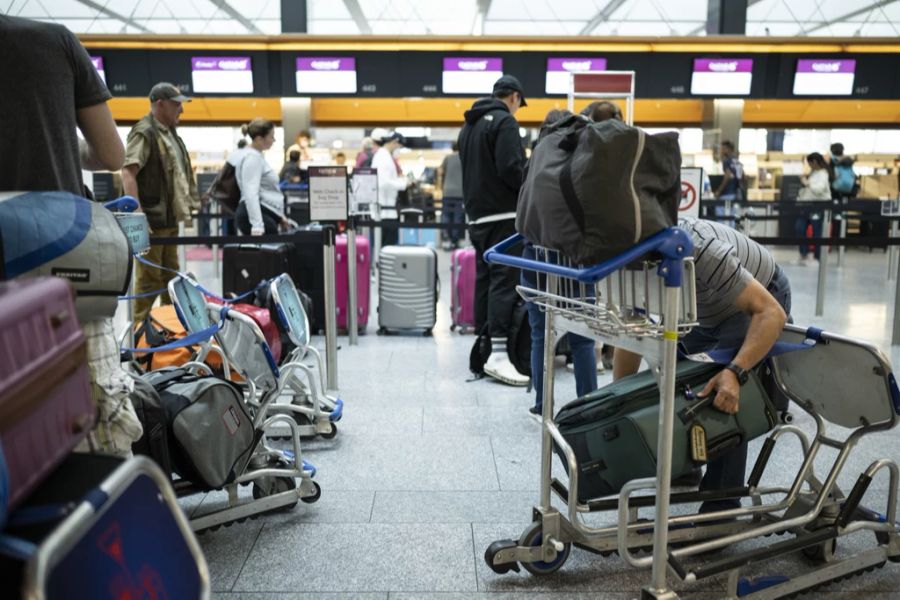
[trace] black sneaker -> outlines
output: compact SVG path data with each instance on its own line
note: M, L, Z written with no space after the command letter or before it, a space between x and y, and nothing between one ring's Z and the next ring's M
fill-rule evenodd
M536 406L536 405L529 408L529 412L531 416L536 418L538 420L542 420L542 406Z

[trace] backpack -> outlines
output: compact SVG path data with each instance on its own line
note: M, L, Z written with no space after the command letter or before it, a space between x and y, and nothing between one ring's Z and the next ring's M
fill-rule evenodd
M518 199L516 229L531 243L560 251L579 264L596 264L614 256L661 230L675 225L681 196L680 175L681 157L677 133L672 132L650 135L640 129L612 119L597 123L579 115L572 115L545 129L532 155Z
M838 164L834 166L834 178L832 184L832 188L836 191L845 194L852 194L856 187L856 176L852 165Z
M510 361L520 374L531 377L531 332L526 303L519 299L513 309L513 315L507 340L507 353ZM484 365L491 353L491 339L488 326L486 323L479 332L470 352L470 371L479 378L484 376Z
M738 174L736 189L736 194L735 202L745 202L748 198L748 182L743 165L736 157L733 160L735 172Z
M231 163L226 161L218 173L204 196L206 202L213 200L218 202L223 212L229 215L234 216L240 202L241 192L236 179L236 169Z

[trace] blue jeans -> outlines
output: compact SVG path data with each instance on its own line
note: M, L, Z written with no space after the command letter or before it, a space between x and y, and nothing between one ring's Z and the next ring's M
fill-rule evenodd
M456 247L465 234L465 215L463 203L463 199L456 197L444 197L442 201L441 216L442 223L447 224L455 224L457 227L452 227L446 230L446 234L449 241Z
M814 212L807 215L801 216L796 219L795 226L796 235L799 237L806 237L807 228L810 224L812 227L813 237L821 237L823 224L821 214ZM806 258L809 252L809 246L802 243L799 247L800 256ZM821 246L814 246L814 257L818 260L820 257Z
M750 316L741 312L731 316L714 328L696 327L680 341L686 353L690 354L718 348L739 348L743 342L750 324ZM746 442L717 458L708 462L705 474L700 485L700 490L716 490L743 487L746 472L747 454L748 447ZM789 280L778 266L767 289L789 316L791 309L791 292ZM709 512L741 507L739 498L703 502L700 512Z
M573 355L577 395L580 397L597 390L596 356L594 351L595 343L593 339L574 334L567 333L568 339ZM544 350L545 316L538 305L528 302L527 307L531 330L531 361L532 379L535 389L535 406L541 407L543 396Z

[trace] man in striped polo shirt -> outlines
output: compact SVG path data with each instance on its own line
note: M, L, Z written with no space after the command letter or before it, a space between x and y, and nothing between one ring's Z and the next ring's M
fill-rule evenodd
M777 340L790 314L791 306L790 283L767 249L730 227L710 221L684 217L679 220L679 227L689 233L694 244L698 325L680 341L688 354L719 348L738 348L734 360L709 381L700 395L715 393L714 407L731 415L739 410L740 382L745 372L760 363ZM747 443L708 463L700 490L710 490L743 487L746 467ZM641 356L616 348L614 360L614 380L633 373L639 368ZM739 499L703 503L702 512L740 507Z

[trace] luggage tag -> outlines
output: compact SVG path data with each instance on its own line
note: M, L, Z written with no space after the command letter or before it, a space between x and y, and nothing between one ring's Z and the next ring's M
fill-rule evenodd
M688 430L691 457L694 462L702 464L708 462L707 439L705 428L699 423L693 423ZM705 398L698 398L697 394L686 384L684 392L686 399L692 399L696 401L693 404L680 412L679 417L685 424L692 419L698 411L712 402L714 396L710 395Z

